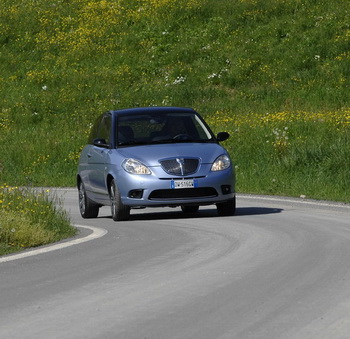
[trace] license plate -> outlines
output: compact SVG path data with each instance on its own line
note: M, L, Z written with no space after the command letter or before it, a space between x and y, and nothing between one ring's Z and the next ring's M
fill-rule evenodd
M173 189L190 188L194 188L198 187L198 181L196 180L171 180L171 188Z

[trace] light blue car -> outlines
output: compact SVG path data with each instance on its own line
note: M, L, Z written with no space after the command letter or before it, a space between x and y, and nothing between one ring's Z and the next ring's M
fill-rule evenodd
M236 207L234 169L228 153L219 143L229 137L228 133L222 132L215 136L203 119L194 109L175 107L149 107L108 111L100 116L92 128L88 143L81 152L78 169L77 179L80 213L83 218L94 218L98 216L100 206L111 206L113 221L129 220L131 208L171 206L172 207L180 206L184 213L196 213L201 205L216 204L219 216L234 215Z

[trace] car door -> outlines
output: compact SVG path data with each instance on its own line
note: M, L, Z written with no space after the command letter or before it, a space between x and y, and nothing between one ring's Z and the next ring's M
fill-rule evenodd
M94 143L90 148L87 155L88 159L89 175L89 183L92 193L94 200L105 200L108 193L105 176L106 176L106 164L109 158L109 153L112 150L107 145L111 145L111 126L112 126L110 114L106 114L101 120L94 140L98 139L102 141L101 146Z

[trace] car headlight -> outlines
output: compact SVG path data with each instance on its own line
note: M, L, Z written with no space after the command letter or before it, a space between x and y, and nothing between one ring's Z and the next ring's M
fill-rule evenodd
M144 175L150 175L151 173L150 169L139 161L135 159L130 158L123 161L122 166L125 171L131 174Z
M211 168L212 171L219 171L224 170L230 167L231 163L231 162L228 156L226 155L221 155L215 160Z

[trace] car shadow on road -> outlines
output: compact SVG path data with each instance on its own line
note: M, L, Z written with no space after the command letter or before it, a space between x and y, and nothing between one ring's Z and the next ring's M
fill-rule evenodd
M174 209L174 211L159 211L153 212L149 209L145 209L141 211L134 213L131 210L130 221L143 220L160 220L181 219L192 218L190 219L199 218L210 218L219 217L216 208L202 208L196 213L192 214L188 213L184 213L178 209ZM230 216L230 218L234 218L238 216L247 216L260 215L275 214L280 213L284 210L279 208L257 207L238 207L234 216Z
M210 218L219 217L217 211L216 207L212 206L211 207L207 206L208 207L202 206L197 213L183 213L179 207L173 209L165 208L157 208L133 209L132 208L129 221L144 220L168 220L172 219L201 218ZM236 212L234 216L224 217L227 218L232 218L245 216L264 215L277 214L283 212L283 208L260 207L237 207ZM105 207L99 218L104 218L111 219L109 212L109 208Z
M258 215L273 214L280 213L284 210L280 208L256 207L241 207L243 208L238 208L237 207L235 216L254 215Z

